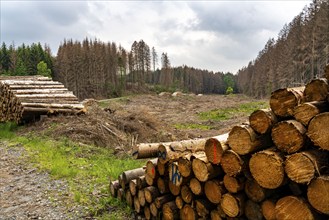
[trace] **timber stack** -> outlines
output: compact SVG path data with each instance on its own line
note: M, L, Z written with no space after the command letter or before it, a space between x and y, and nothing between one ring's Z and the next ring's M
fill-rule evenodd
M61 83L54 81L48 77L36 76L0 76L0 122L13 121L18 122L18 123L37 119L40 115L53 114L77 114L86 112L84 106L79 102L78 98Z
M202 139L168 143L141 144L135 147L134 154L135 158L159 157L148 161L143 169L124 172L118 180L110 182L110 191L112 196L117 197L131 206L137 219L249 219L255 220L260 219L272 220L277 219L329 219L329 164L328 160L329 142L329 87L327 79L315 79L304 87L280 89L272 93L270 100L270 109L257 110L250 115L248 123L242 125L234 126L229 133L206 139ZM122 178L128 173L134 173L128 178Z

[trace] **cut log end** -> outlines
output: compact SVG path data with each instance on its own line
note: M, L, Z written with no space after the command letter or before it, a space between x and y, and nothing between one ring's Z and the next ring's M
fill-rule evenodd
M329 135L329 112L327 112L319 114L312 119L309 124L308 129L307 136L312 140L314 144L325 150L329 151L329 143L328 139Z
M260 134L264 134L270 131L272 127L277 121L277 119L274 113L269 109L261 109L253 112L249 117L250 126L258 133Z
M275 207L276 217L277 220L290 219L306 219L310 220L314 219L314 217L309 207L306 202L302 199L298 197L292 196L287 196L278 200Z
M313 207L320 212L329 215L329 177L328 175L326 176L321 176L311 181L310 185L308 186L307 195L308 200L312 206Z

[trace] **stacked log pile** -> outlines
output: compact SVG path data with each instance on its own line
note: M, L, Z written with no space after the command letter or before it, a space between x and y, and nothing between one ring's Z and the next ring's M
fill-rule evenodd
M212 138L160 144L142 144L136 147L134 152L135 158L143 158L158 155L158 158L148 161L145 168L139 171L138 175L134 175L124 180L122 176L134 171L125 171L118 180L110 183L110 191L112 196L117 197L131 206L137 216L142 219L264 219L268 220L277 219L329 219L329 163L328 159L329 143L329 88L327 79L315 79L304 87L297 88L281 89L272 93L270 100L270 109L263 109L253 112L249 118L249 123L233 127L229 133Z
M59 113L72 114L81 113L85 111L84 107L73 93L67 90L62 83L54 81L47 77L37 76L0 76L0 122L11 121L21 122L35 119L41 115L46 114L55 114Z

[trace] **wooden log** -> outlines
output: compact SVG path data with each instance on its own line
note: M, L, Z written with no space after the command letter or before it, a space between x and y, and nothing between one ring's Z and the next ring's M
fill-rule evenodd
M46 108L63 109L83 109L84 107L84 105L80 104L67 104L49 103L30 103L22 102L20 103L26 110L26 107L39 108Z
M271 109L261 109L253 112L249 117L249 122L252 129L256 132L260 134L264 134L270 132L274 124L276 124L278 120L277 118Z
M146 164L146 168L145 173L149 175L147 176L149 176L154 179L155 177L156 179L157 173L157 163L158 159L156 158L152 160L148 160Z
M245 196L243 193L237 194L225 193L223 196L221 201L220 204L225 214L230 217L238 217L243 215L244 213L245 200Z
M226 193L226 190L224 186L222 181L218 179L214 179L206 181L204 189L205 190L205 194L208 200L213 203L215 204L219 204L221 200L223 194Z
M152 186L156 184L157 182L158 176L155 177L157 178L153 178L146 173L145 175L145 179L148 186Z
M162 164L158 158L157 163L157 170L160 176L164 176L168 174L168 163L163 164L163 162Z
M161 194L165 194L170 192L168 184L169 184L168 181L169 183L169 179L164 177L159 177L157 180L157 186L159 190L159 191Z
M11 90L23 90L40 89L56 89L65 88L64 85L60 84L56 84L58 85L8 85L8 88Z
M315 145L320 147L322 149L329 151L329 112L324 112L326 113L321 113L315 116L310 122L308 128L307 135L312 141Z
M198 219L198 215L195 209L189 204L185 204L183 208L180 211L180 219L183 220L196 220Z
M23 80L1 80L1 84L2 83L6 85L62 85L62 83L54 81L40 81L32 80L26 79L28 80L21 79Z
M193 199L193 194L191 190L188 185L183 185L181 188L181 196L182 200L186 203L191 203Z
M150 220L151 218L151 213L150 209L148 205L147 205L145 206L144 207L144 215L146 220Z
M182 177L187 177L191 176L193 172L192 169L192 163L191 159L192 157L193 159L192 154L187 154L189 155L185 155L179 158L177 162L178 164L178 169Z
M140 206L144 207L146 203L145 195L144 190L145 189L140 189L138 192L138 198Z
M319 79L314 79L309 83L305 86L304 95L304 101L306 102L319 101L323 101L327 99L327 96L329 92L329 89L328 80L324 78L317 78Z
M258 203L262 201L271 195L272 195L273 191L266 189L262 187L253 179L247 179L245 183L245 188L244 190L249 199L253 201L254 202Z
M263 215L266 220L276 220L276 214L275 207L276 203L272 200L268 199L266 200L264 200L261 204L261 208Z
M205 150L204 150L208 159L208 161L214 164L219 164L222 156L223 152L228 149L227 141L228 137L228 133L225 134L217 136L207 139L206 143L205 144Z
M19 94L55 94L53 93L58 94L66 93L73 94L66 88L45 88L41 89L22 89L24 90L16 89L12 89L10 90L14 95Z
M170 201L172 202L168 202L164 204L162 209L163 217L164 220L171 220L178 219L179 217L179 210L175 203L175 201Z
M277 188L283 184L285 180L285 174L283 164L284 159L280 152L275 152L274 149L269 149L253 154L249 162L250 171L253 177L257 182L261 186L268 189L273 189Z
M135 159L153 158L157 157L158 155L158 148L161 143L141 143L133 146L132 154ZM168 143L164 143L162 144L166 144Z
M182 186L178 185L173 184L170 180L168 183L169 189L172 194L173 195L178 196L180 193L181 187Z
M159 214L158 209L155 204L154 202L150 204L150 211L152 216L157 217L158 217L158 212Z
M137 185L136 187L137 183L137 179L134 179L130 181L129 183L129 187L130 193L133 195L131 196L135 196L137 192Z
M155 199L156 198L161 195L160 194L160 193L157 187L153 186L149 186L145 188L144 189L144 193L145 199L148 203L152 203Z
M227 174L226 173L223 179L223 182L226 189L231 193L237 193L242 190L244 189L246 178L244 176L240 176L236 177L230 176Z
M158 197L155 199L154 203L156 207L156 208L160 209L163 205L164 204L171 201L174 201L175 198L176 197L171 194L165 194L165 195Z
M136 179L141 176L143 176L145 173L145 169L143 168L136 168L136 169L125 171L122 173L122 184L129 184L130 180ZM121 185L122 189L123 188L125 187Z
M120 187L119 181L117 180L113 181L110 181L109 187L111 196L113 197L117 197L117 192Z
M280 117L289 117L293 115L294 108L301 103L303 98L303 94L305 87L298 87L296 88L289 88L279 89L273 92L272 93L270 99L270 106L275 115L279 116Z
M178 142L174 142L169 145L160 145L158 149L158 157L161 163L165 163L169 161L169 160L173 161L177 161L179 157L185 154L198 152L199 151L203 151L206 140L207 139L195 139L193 140L186 140Z
M222 168L225 173L230 176L235 176L242 172L243 170L247 165L244 161L240 156L239 154L232 150L228 150L224 152L222 156L221 163Z
M318 114L329 111L329 104L328 102L320 101L317 101L313 102L309 102L303 103L294 108L294 115L295 119L301 123L305 126L308 126L309 123L312 118Z
M315 219L313 214L309 206L305 200L299 197L293 196L286 196L278 200L275 207L276 217L277 220L288 219L310 220Z
M119 185L120 183L121 188L125 189L125 183L123 181L122 172L118 177Z
M134 204L134 208L135 212L140 213L141 211L141 207L138 196L136 196L133 198Z
M244 212L247 219L250 220L262 220L263 218L263 216L260 204L256 203L251 200L247 200L245 203L245 208Z
M240 155L245 155L264 148L268 147L272 145L272 143L268 135L257 135L254 130L249 126L251 125L241 125L237 126L234 126L229 133L228 142L228 143L232 150L233 150Z
M318 211L324 214L329 215L329 175L323 175L312 180L308 187L307 192L307 196L308 200L312 207L316 209Z
M285 166L285 171L288 177L293 181L297 183L304 184L309 184L310 182L316 175L321 173L321 168L325 168L327 166L328 160L328 156L327 152L322 152L315 150L310 150L308 151L307 151L296 153L287 157L284 164Z
M76 98L73 93L53 93L51 94L18 94L14 95L19 99L30 98L38 99L39 98Z
M204 199L197 199L199 200L195 200L195 204L196 210L199 216L203 218L207 218L210 214L210 211L216 207L216 206L209 201L210 200Z
M170 162L168 168L169 166L169 181L170 181L174 184L178 186L180 186L183 182L183 178L179 171L178 167L178 163L176 162Z
M185 203L182 198L181 196L177 196L175 199L176 207L177 205L178 209L182 209Z
M126 200L125 199L125 192L123 188L119 188L117 192L117 198L122 201Z
M199 181L198 179L194 178L193 177L190 181L189 186L194 195L200 196L204 194L204 183Z
M272 138L274 143L277 147L280 150L289 154L294 153L301 149L305 144L306 140L306 128L299 122L295 120L288 120L286 121L282 121L278 123L273 127L272 132Z
M144 188L148 185L146 181L145 175L141 176L140 176L136 178L136 187L138 190Z
M133 197L129 189L128 189L126 190L125 191L125 200L127 204L129 207L133 207L134 204Z
M219 211L214 209L215 210L211 210L210 215L210 219L213 220L222 220L223 219L220 214Z
M210 163L207 158L205 154L204 155L194 159L192 163L192 166L193 172L195 176L198 180L202 182L206 182L209 179L211 179L217 176L219 176L223 174L221 167Z

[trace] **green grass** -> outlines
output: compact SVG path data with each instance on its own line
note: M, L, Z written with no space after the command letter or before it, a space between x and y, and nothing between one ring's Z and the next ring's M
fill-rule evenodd
M199 124L191 124L187 123L189 124L175 124L174 127L178 129L195 129L206 130L210 130L211 128L211 126Z
M6 139L10 139L14 137L15 135L14 131L17 129L17 124L12 122L7 122L9 123L0 123L0 139L2 138Z
M235 107L219 109L215 109L210 111L204 112L199 113L199 117L203 120L212 120L219 121L228 120L236 116L245 116L249 115L254 111L258 109L266 108L270 107L268 103L263 101L259 101L255 102L251 102L238 105L240 106Z
M129 157L118 157L114 156L112 150L93 146L79 145L67 139L63 139L59 141L55 141L45 137L37 137L32 135L15 137L14 125L7 124L0 124L1 132L0 140L6 140L14 146L18 143L22 144L29 154L29 160L34 163L39 170L48 172L53 179L63 179L68 182L69 190L69 201L73 201L88 208L91 214L100 219L123 219L129 209L116 199L110 197L108 188L110 179L113 180L117 179L118 175L124 171L136 168L145 165L145 161L135 160ZM105 213L103 218L103 211L110 206L114 206L115 210L111 214ZM68 202L69 207L72 202Z

